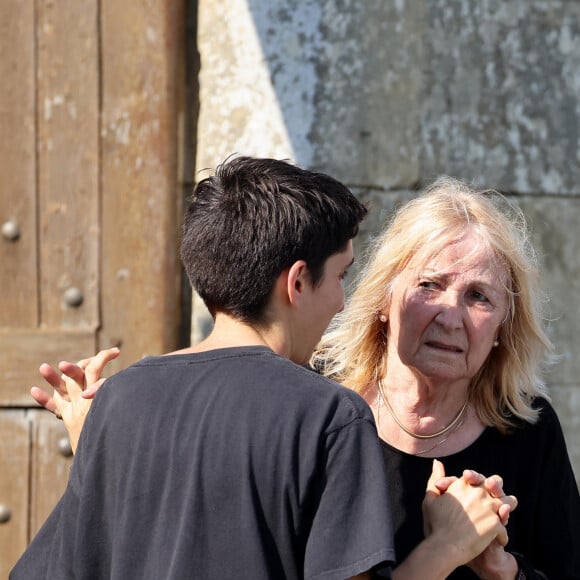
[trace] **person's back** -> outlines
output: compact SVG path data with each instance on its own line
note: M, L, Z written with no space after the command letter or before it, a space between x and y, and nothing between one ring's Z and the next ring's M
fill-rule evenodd
M128 578L179 580L190 578L346 578L361 571L361 560L374 563L395 558L388 544L388 529L384 524L388 508L385 495L375 492L380 453L370 410L357 395L277 355L264 346L217 349L207 352L148 358L109 379L95 401L82 436L67 495L73 496L78 510L68 509L60 523L77 531L50 554L49 578L67 577L61 566L65 563L74 578L124 580ZM383 534L379 543L367 534ZM345 516L355 510L357 517Z

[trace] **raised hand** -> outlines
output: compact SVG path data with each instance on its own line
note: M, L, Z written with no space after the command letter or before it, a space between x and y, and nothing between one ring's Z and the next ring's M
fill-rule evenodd
M119 356L120 352L117 347L100 351L96 356L81 360L76 364L65 361L58 363L59 372L46 363L42 364L39 369L41 375L54 389L52 396L39 387L32 387L31 394L35 401L63 420L68 432L73 452L75 451L85 418L91 405L92 399L105 380L101 377L104 369L109 362Z

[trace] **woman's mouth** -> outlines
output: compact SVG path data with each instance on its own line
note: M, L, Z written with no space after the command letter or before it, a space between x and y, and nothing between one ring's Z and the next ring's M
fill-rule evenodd
M463 349L457 346L449 344L439 342L435 341L429 341L425 344L432 348L449 352L456 353L462 353Z

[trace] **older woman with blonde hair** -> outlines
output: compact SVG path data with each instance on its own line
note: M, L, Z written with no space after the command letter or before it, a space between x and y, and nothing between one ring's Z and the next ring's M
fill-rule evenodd
M522 212L494 191L477 192L463 182L450 178L440 178L425 192L396 211L382 235L377 238L344 311L335 318L312 360L318 370L360 393L373 409L391 487L397 556L400 561L423 539L421 504L434 457L442 461L448 474L460 475L464 468L502 475L505 489L517 496L520 505L507 524L510 541L505 549L495 542L468 567L457 568L452 578L580 578L580 501L561 428L541 375L544 364L549 362L554 348L545 332L537 260Z

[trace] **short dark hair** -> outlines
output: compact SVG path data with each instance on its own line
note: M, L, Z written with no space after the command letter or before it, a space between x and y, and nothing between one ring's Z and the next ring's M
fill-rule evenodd
M234 157L217 167L215 175L202 180L196 186L184 220L181 256L191 283L214 317L217 312L224 312L250 322L260 322L276 280L283 270L299 260L306 261L311 281L314 286L323 278L325 261L332 255L346 248L348 241L357 235L359 224L367 211L346 186L328 175L303 169L284 161L266 158Z

